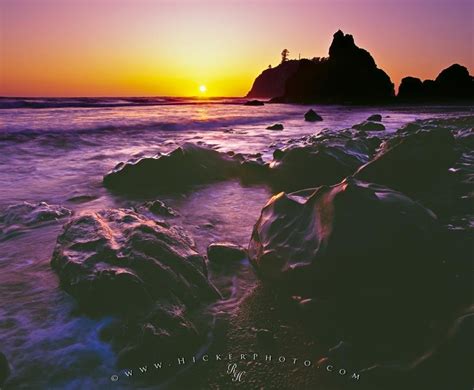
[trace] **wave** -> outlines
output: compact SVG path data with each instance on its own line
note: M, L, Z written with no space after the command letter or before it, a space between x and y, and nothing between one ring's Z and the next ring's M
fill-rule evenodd
M155 97L136 97L104 98L14 98L0 97L0 109L36 109L59 108L99 108L116 107L139 106L177 105L202 104L241 104L247 100L240 98L222 98L218 97L208 98Z
M4 141L15 142L25 142L37 138L42 138L79 137L91 135L110 134L132 134L136 132L151 131L165 132L196 131L230 130L234 127L245 126L266 125L270 122L285 120L289 116L285 114L275 115L268 114L261 116L234 116L215 118L203 120L184 119L179 121L146 121L134 122L130 120L126 120L122 123L105 123L103 122L90 124L92 126L76 127L70 125L65 127L56 127L48 129L40 128L19 128L3 130L0 131L0 142Z

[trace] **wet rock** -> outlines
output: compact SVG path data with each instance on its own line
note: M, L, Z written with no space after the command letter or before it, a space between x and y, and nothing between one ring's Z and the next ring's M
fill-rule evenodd
M3 385L7 379L9 377L11 372L9 364L7 359L5 355L1 352L0 353L0 385Z
M359 168L355 176L359 179L385 185L408 194L412 195L431 187L431 183L439 179L441 174L445 174L458 158L459 154L455 149L454 138L449 130L440 128L433 130L421 130L406 135L401 134L383 142L378 153L370 162Z
M312 109L310 109L310 110L306 112L304 116L305 120L305 121L312 122L321 121L324 119L319 115Z
M265 129L269 130L273 130L280 131L284 129L284 126L281 124L275 124L270 126L269 126Z
M90 195L84 194L86 195L82 195L74 196L72 197L67 199L67 201L80 204L89 202L94 200L98 198L96 195Z
M45 202L34 203L25 202L7 207L0 215L0 224L9 225L17 224L27 226L32 226L44 222L60 219L71 215L72 211L64 207L57 205L50 205Z
M367 121L371 121L380 122L382 121L382 116L379 114L374 114L370 116L367 119Z
M167 154L121 163L110 172L104 176L104 185L109 188L129 193L153 190L168 190L180 189L191 185L207 183L220 180L224 180L235 175L238 163L227 155L209 148L189 143L185 143L184 145Z
M264 162L261 156L250 156L250 155L239 157L239 155L235 155L234 157L238 162L237 176L243 184L247 185L263 183L267 183L269 179L269 164Z
M238 262L248 257L246 250L242 247L238 245L231 243L224 242L226 243L213 243L208 246L207 253L208 258L211 263L222 265Z
M116 314L123 324L120 337L112 337L114 347L119 353L119 366L125 367L162 356L168 350L194 351L202 341L207 331L202 320L198 330L191 320L191 313L205 303L221 296L207 278L205 261L195 250L191 239L180 229L156 222L130 210L118 209L90 213L74 219L66 225L58 238L51 262L51 266L59 276L61 286L76 299L83 310L100 314Z
M346 308L352 304L359 310L368 302L381 301L394 312L395 308L417 300L422 301L435 291L442 265L436 239L439 234L439 226L434 214L406 196L389 188L348 178L339 184L304 190L288 194L281 193L272 197L264 208L254 228L249 247L249 258L261 279L295 295L306 297L316 296L335 300ZM423 282L423 293L418 287Z
M51 205L44 202L34 203L25 202L10 206L3 210L0 214L0 235L8 235L28 227L34 227L48 222L52 222L72 215L72 211L59 205Z
M324 130L316 135L308 136L297 139L289 140L287 148L275 149L273 160L270 164L269 181L276 190L293 190L317 186L323 184L334 184L351 174L359 167L369 161L380 143L378 137L355 136L355 132L351 130L339 131Z
M194 248L193 242L181 229L158 223L130 210L122 209L110 209L84 215L74 219L65 225L64 229L58 238L51 262L52 267L58 274L63 288L86 306L95 306L103 308L120 308L125 311L164 298L175 301L194 303L217 296L217 292L204 276L204 261Z
M201 342L207 330L196 328L191 321L190 313L204 303L220 297L218 291L207 279L204 259L195 251L193 242L181 229L154 221L130 210L118 209L85 214L70 221L58 238L51 262L51 266L59 276L61 287L75 298L83 310L102 314L114 313L122 320L123 337L116 347L120 352L119 363L128 366L136 358L142 362L148 358L155 358L173 344L193 349Z
M144 206L154 214L156 215L173 217L178 215L177 211L174 210L170 207L169 207L163 202L159 200L153 200L155 201L146 202Z
M277 158L273 160L270 166L272 184L277 189L293 190L316 186L323 184L334 184L356 171L367 159L361 155L349 153L345 148L337 146L327 146L316 142L315 144L302 146L300 145L291 146L276 154Z
M265 103L259 100L250 100L244 103L245 106L263 106L264 104Z
M364 131L384 131L386 127L382 124L368 120L358 124L354 125L352 128L357 130Z

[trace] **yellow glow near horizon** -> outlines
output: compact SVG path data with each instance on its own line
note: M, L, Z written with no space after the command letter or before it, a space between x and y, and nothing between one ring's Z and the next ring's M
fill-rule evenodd
M207 87L204 85L200 85L199 88L200 93L203 94L207 92Z
M275 66L281 61L280 53L284 47L290 50L290 58L327 56L333 33L339 29L354 35L357 44L372 54L378 66L386 71L397 87L401 78L408 75L423 78L435 78L441 70L456 62L474 69L470 38L472 34L471 5L465 0L415 0L409 1L387 0L316 1L300 0L244 0L240 1L202 0L173 1L169 0L77 0L73 1L51 0L0 0L0 96L200 96L204 97L243 96L249 91L255 78L270 65ZM207 88L204 93L199 88L202 84ZM382 34L378 25L385 25Z

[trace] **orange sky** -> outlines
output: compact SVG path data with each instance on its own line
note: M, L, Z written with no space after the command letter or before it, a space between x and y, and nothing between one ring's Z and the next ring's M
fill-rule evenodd
M231 0L17 0L0 0L0 96L119 96L172 95L187 96L199 94L198 86L206 84L209 96L243 96L249 90L255 77L270 64L277 65L282 48L289 48L291 57L326 56L333 33L339 28L354 35L357 44L371 52L379 67L383 68L397 85L403 76L410 75L422 78L434 78L440 70L455 62L466 65L473 74L473 4L466 0L313 0L309 1Z

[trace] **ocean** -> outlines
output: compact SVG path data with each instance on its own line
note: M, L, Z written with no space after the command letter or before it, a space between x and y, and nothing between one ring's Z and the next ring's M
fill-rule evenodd
M61 289L49 263L54 246L65 219L44 221L23 218L30 209L20 207L26 202L35 205L41 202L71 210L76 215L105 208L132 207L154 198L132 198L111 193L102 186L102 177L119 162L170 151L186 142L204 144L223 152L262 153L263 160L270 161L274 150L284 146L289 139L317 133L327 128L341 130L363 121L373 114L381 114L387 132L393 132L408 123L421 119L455 117L473 114L471 106L396 106L370 107L266 104L260 107L243 106L244 99L232 98L205 99L156 97L152 98L0 98L0 349L7 355L14 370L9 384L16 388L94 388L110 384L110 377L116 372L114 353L108 343L101 340L99 330L113 319L108 317L92 318L78 313L73 299ZM179 213L172 223L186 228L202 254L211 242L230 241L246 247L253 227L263 206L271 195L270 189L262 185L245 186L233 180L195 187L192 191L177 194L167 193L157 197ZM231 285L219 310L234 310L240 299L256 279L252 272L241 270L227 280L213 280L217 286ZM311 107L325 120L313 123L303 121L304 113ZM272 131L265 128L276 123L283 123L284 131Z

